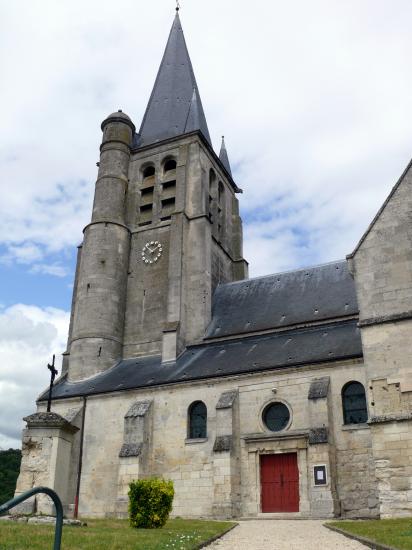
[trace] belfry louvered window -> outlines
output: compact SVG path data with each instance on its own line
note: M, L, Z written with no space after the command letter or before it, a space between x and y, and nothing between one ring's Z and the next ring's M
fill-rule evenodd
M344 424L355 424L366 423L368 417L365 392L364 386L361 383L353 381L346 384L342 390L342 400Z
M207 438L207 409L205 404L201 401L197 401L192 403L189 409L188 420L189 424L188 429L188 437L191 439Z

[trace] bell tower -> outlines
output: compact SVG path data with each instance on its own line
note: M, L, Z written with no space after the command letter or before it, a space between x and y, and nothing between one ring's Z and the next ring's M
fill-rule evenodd
M211 301L214 290L219 283L247 278L247 265L242 252L242 227L236 194L242 191L234 183L224 139L219 156L213 150L198 88L177 11L158 73L139 132L135 132L133 124L124 112L111 114L102 124L103 136L99 174L96 186L92 223L87 227L78 267L69 340L69 379L80 380L107 369L121 359L151 355L161 355L162 363L173 362L188 344L201 340L211 317Z

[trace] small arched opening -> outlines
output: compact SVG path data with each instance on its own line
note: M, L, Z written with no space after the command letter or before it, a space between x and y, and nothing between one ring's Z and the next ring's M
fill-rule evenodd
M150 166L146 166L143 170L143 179L154 177L155 173L155 167L152 165L148 165Z
M164 173L170 172L174 170L176 170L177 163L176 162L174 159L167 159L164 164Z
M207 437L207 409L205 404L201 401L194 401L190 406L188 412L188 435L189 439L201 439Z
M364 386L360 382L352 381L346 384L342 389L342 403L344 424L355 424L366 423L368 418L366 399Z

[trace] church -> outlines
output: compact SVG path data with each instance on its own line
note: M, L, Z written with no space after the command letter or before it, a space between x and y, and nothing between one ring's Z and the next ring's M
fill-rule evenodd
M57 490L68 516L126 517L129 482L139 478L158 476L173 480L175 491L173 516L235 518L244 517L367 518L409 516L412 512L412 167L408 166L355 248L345 259L322 265L250 279L242 248L242 223L239 211L239 188L234 180L224 140L218 156L212 147L202 103L177 11L156 80L139 131L127 114L119 110L102 121L102 139L91 219L78 250L68 341L61 375L53 387L51 412L47 412L47 391L38 398L36 412L24 419L21 468L16 494L42 484ZM25 511L49 512L48 498L38 496L25 504Z

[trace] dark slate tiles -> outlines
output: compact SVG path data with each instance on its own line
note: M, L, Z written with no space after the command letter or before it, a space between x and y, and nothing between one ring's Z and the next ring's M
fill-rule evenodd
M156 356L123 360L110 369L94 377L81 382L71 383L63 378L56 385L53 391L53 397L57 398L104 393L129 389L150 387L160 385L240 374L252 373L288 367L296 367L363 356L359 330L356 319L337 323L220 342L208 343L190 347L173 363L161 364L161 356ZM48 398L46 392L41 399Z
M358 307L354 282L348 270L346 261L343 260L310 268L276 274L263 277L225 284L218 286L214 294L212 319L205 336L210 338L244 334L253 332L278 328L310 322L315 322L358 314Z
M209 132L199 92L178 14L176 14L170 33L164 54L142 123L137 139L134 146L140 147L190 132L200 130L211 145Z

